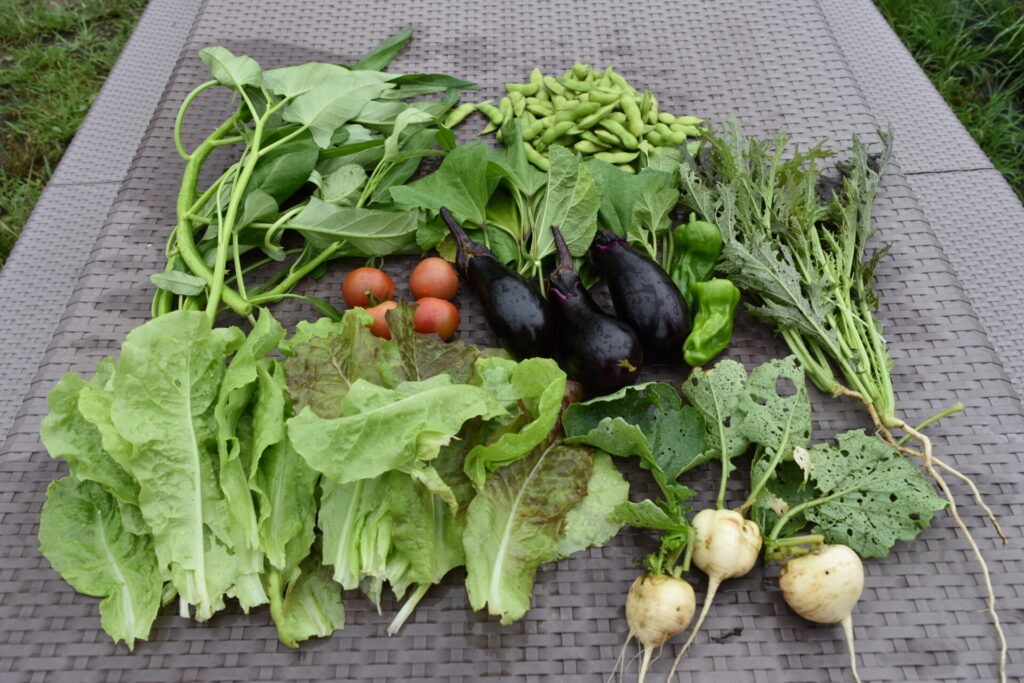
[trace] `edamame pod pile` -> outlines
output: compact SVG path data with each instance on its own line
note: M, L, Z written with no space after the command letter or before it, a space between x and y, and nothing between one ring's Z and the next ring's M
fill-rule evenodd
M463 105L452 112L444 124L451 128L475 110L480 112L490 120L480 134L496 131L501 141L501 126L510 119L519 119L527 160L542 170L548 170L547 149L553 144L571 147L586 157L593 157L615 165L627 172L637 172L640 168L639 158L656 147L680 145L700 136L703 119L691 116L677 116L659 110L659 102L650 91L639 92L609 66L603 70L594 70L590 65L577 62L570 71L558 77L546 76L537 67L533 70L527 83L506 83L507 94L496 106L489 101L473 105Z

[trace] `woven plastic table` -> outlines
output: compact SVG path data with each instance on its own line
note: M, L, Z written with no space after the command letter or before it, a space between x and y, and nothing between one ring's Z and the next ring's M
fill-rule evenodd
M267 611L222 614L203 625L163 613L148 641L130 653L100 631L96 600L75 594L38 553L35 533L46 484L66 471L63 464L49 460L36 435L46 392L67 369L89 373L100 358L115 351L128 330L147 319L151 289L145 276L161 267L162 248L172 223L181 163L169 138L174 115L183 96L206 77L195 52L214 43L254 56L266 68L311 60L349 62L384 37L412 24L418 32L391 70L453 73L481 84L483 98L500 94L502 82L524 77L533 66L560 73L575 61L614 65L632 81L656 92L666 110L718 119L734 113L751 133L768 133L782 127L806 141L827 137L843 142L855 131L868 137L889 118L878 116L830 26L838 6L803 0L774 2L693 2L626 8L611 2L421 2L321 4L295 2L256 4L210 0L200 8L96 240L80 248L90 253L0 453L0 681L363 681L420 680L603 681L614 666L625 632L622 602L637 560L650 550L650 538L626 530L611 544L544 568L538 574L532 611L510 627L469 610L458 572L432 590L397 638L383 635L395 604L386 601L382 617L357 593L346 594L346 630L293 651L279 644ZM961 399L969 411L929 428L938 452L976 480L1012 539L1001 545L962 485L953 488L988 560L1011 648L1009 677L1023 677L1024 596L1021 485L1024 466L1024 419L1019 398L909 180L897 163L884 182L874 215L893 249L878 270L882 316L896 361L894 380L902 411L913 423ZM945 514L914 543L900 545L886 560L868 562L865 593L854 614L861 676L866 681L995 681L996 647L975 562ZM845 681L851 678L839 628L810 625L787 610L777 590L777 570L763 568L725 586L678 678L684 681ZM758 323L744 319L729 355L750 365L786 353ZM815 395L816 437L867 425L858 406ZM490 341L477 307L463 300L464 333L479 344ZM207 112L193 107L186 129L198 134L217 120L217 102ZM54 222L71 212L84 189L68 183L64 209L50 202ZM340 267L306 290L323 296L337 291ZM313 311L285 305L274 311L288 322L315 315ZM709 492L711 470L700 470L689 484ZM650 680L662 680L671 660L667 648ZM101 120L115 139L119 122L113 111ZM22 298L29 311L40 302Z

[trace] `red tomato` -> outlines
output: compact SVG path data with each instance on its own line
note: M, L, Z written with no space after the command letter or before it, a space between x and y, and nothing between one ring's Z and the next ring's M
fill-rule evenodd
M459 288L459 280L455 271L449 263L442 258L430 257L420 262L413 270L410 276L409 281L411 292L415 299L430 297L450 300L454 298Z
M369 307L392 298L394 293L394 281L384 271L374 268L362 267L354 270L347 274L342 284L342 297L348 307Z
M373 321L367 326L373 335L385 339L390 340L392 336L386 320L386 311L397 308L397 302L389 300L367 309L367 312L373 317Z
M448 339L452 337L460 323L460 315L458 309L449 301L434 297L423 297L417 301L413 319L415 332L424 333L436 333L443 339Z

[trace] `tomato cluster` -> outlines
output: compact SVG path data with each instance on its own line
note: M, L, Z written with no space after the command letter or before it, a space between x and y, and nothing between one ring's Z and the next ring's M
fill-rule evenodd
M421 333L435 333L443 339L449 339L456 333L460 320L459 311L451 301L458 291L459 281L456 272L448 262L438 257L430 257L420 262L413 270L409 279L410 290L415 300L414 330ZM369 327L374 335L387 339L392 337L386 321L386 312L398 306L393 299L395 286L393 279L380 269L362 266L346 274L341 289L342 297L348 307L363 307L374 318Z

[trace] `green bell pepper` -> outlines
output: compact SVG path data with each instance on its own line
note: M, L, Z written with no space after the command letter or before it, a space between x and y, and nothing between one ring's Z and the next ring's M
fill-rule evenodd
M690 285L690 291L695 297L697 308L691 331L684 344L684 359L687 364L694 367L703 365L718 355L728 344L732 335L734 313L740 297L740 290L728 279L712 279L704 282L696 282Z
M709 222L697 220L692 213L688 224L678 226L673 233L674 244L676 257L671 265L669 274L681 292L691 314L697 306L695 294L691 290L691 285L709 280L712 276L723 246L722 236L718 227Z

